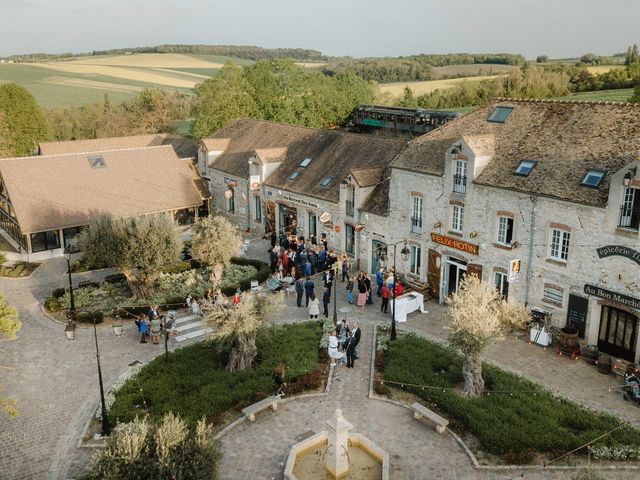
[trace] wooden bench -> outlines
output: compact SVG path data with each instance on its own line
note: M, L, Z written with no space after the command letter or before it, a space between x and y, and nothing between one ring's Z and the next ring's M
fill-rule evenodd
M281 397L277 396L272 396L264 399L243 409L242 408L242 412L252 423L255 419L255 414L269 407L274 411L277 411L277 404Z
M409 406L414 410L414 418L419 419L423 417L427 418L429 420L436 425L436 431L439 433L443 433L446 427L449 423L449 421L419 403L415 402Z

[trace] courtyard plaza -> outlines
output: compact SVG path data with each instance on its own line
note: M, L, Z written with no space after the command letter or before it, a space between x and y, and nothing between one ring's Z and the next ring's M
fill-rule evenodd
M99 405L93 334L90 329L80 328L73 343L66 341L62 325L43 315L40 305L52 289L66 284L66 262L59 258L45 262L27 279L0 279L0 290L5 293L9 303L18 307L23 325L18 340L3 343L3 362L15 369L2 374L3 392L17 399L20 414L17 418L0 417L0 479L73 479L86 469L94 449L76 447L82 430ZM447 433L440 435L430 426L414 420L409 409L369 396L374 328L391 318L380 313L380 299L374 296L374 303L363 311L354 307L348 315L348 322L358 321L362 329L359 357L353 370L340 365L335 372L327 395L285 398L277 412L265 411L258 414L255 422L241 422L221 436L224 452L220 473L223 479L281 479L289 449L299 438L320 430L336 408L341 408L346 419L354 425L354 431L365 434L390 454L391 478L423 479L555 479L570 478L571 471L533 470L477 470L460 445ZM640 425L640 415L636 406L623 400L620 391L609 392L607 387L618 382L613 375L602 375L581 360L571 360L512 337L487 349L483 359L542 384L550 390L595 410L614 413L623 419ZM98 327L104 380L106 389L136 360L145 363L163 352L163 347L139 343L139 335L134 324L126 323L122 337L114 337L111 327ZM411 313L407 322L398 324L399 332L411 332L441 342L446 342L448 320L445 307L430 301L425 304L428 314ZM286 308L271 323L301 322L308 319L307 309L295 307L295 294L285 295ZM264 261L267 257L268 242L252 237L246 255ZM74 284L86 280L99 280L113 271L104 270L74 274ZM637 479L637 471L605 472L607 478ZM338 309L346 305L345 284L336 281ZM322 291L320 278L316 282L316 292ZM172 339L171 349L178 346Z

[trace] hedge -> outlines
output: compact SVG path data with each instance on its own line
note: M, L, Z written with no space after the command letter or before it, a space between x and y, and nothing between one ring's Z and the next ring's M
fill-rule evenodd
M440 387L427 389L405 385L401 387L414 394L460 422L479 440L482 449L488 452L513 458L533 459L532 452L553 454L573 450L621 424L620 420L613 416L593 412L561 397L555 396L537 384L488 364L483 364L483 374L487 390L495 392L476 398L466 398L450 388L462 385L462 356L451 349L409 334L395 342L390 342L385 361L381 368L385 380L402 383ZM630 427L623 427L597 443L609 445L640 445L640 431Z

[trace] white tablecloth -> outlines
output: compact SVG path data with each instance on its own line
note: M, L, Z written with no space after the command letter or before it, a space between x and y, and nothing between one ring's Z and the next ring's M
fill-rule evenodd
M396 302L396 309L395 322L405 322L408 314L419 309L422 313L426 313L424 307L424 300L423 295L417 292L411 292L397 297ZM393 312L393 299L390 299L391 312Z

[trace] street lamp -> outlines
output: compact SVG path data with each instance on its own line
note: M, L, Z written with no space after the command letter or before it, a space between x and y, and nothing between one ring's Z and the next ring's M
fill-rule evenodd
M334 273L331 285L334 290L333 313L333 322L335 326L337 323L337 282L338 268L337 263L336 261L336 265L334 269L333 268Z
M404 263L408 260L410 252L407 246L407 240L403 240L393 244L394 253L393 264L393 293L392 320L391 327L390 340L396 340L396 320L395 322L396 314L397 280L397 274L396 261L397 255L396 253L398 244L403 243L404 245L400 253Z

